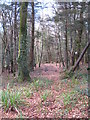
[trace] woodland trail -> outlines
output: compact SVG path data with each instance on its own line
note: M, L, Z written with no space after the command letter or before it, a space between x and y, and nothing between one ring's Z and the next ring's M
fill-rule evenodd
M42 64L40 68L38 67L36 67L34 71L30 73L32 79L35 77L41 77L45 78L56 81L59 79L59 65L58 63L56 67L56 64L52 64L50 63L48 64Z

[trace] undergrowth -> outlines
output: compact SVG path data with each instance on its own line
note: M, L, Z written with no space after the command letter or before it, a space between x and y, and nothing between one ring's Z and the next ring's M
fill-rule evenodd
M12 109L18 107L19 103L21 102L20 97L20 93L15 90L11 90L9 86L9 84L7 85L7 89L2 91L2 105L6 111L7 110L10 108Z
M75 105L76 101L77 103L77 96L79 96L79 94L77 94L77 91L73 90L71 92L63 93L62 95L64 100L63 101L63 102L65 106L71 104L72 106Z
M30 85L35 88L36 92L37 91L40 89L47 88L51 86L52 82L53 81L49 81L51 80L40 78L42 79L34 79L33 83Z
M50 92L51 91L45 90L41 96L42 101L46 101L48 97L49 95L50 97Z
M66 110L66 112L69 111L69 107L71 110L78 102L79 101L85 101L87 100L87 96L89 96L88 93L89 93L88 90L88 77L87 72L84 72L83 74L82 70L80 70L76 72L71 76L70 77L67 71L65 73L64 80L63 78L61 82L62 88L68 87L66 88L68 89L64 91L66 92L62 93L63 94L59 97L63 98L63 101L64 107ZM71 92L68 91L70 89ZM88 105L83 104L86 106Z

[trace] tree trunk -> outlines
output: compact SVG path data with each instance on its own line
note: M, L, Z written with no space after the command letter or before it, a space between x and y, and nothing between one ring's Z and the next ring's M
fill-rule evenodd
M11 73L13 73L13 29L11 25L11 39L10 37L11 41L11 52L10 50L11 57L10 62L11 60Z
M34 65L33 67L34 63L33 64L34 60L33 62L34 58L34 2L31 2L32 10L32 37L30 51L30 71L33 71L34 69Z
M5 63L5 44L2 39L2 72L4 72L4 68L5 66L4 67Z
M4 11L2 11L2 13L3 25L2 24L4 33L3 35L2 42L2 72L4 72L5 63L6 59L7 47L7 40L8 42L7 35L6 24L4 15Z
M17 8L17 2L15 2L15 7L14 20L14 75L15 77L16 67L17 63L16 62L17 52L17 48L16 45L17 47L16 43L17 33L17 10L16 12Z
M39 67L40 67L42 59L43 51L43 33L42 34L42 47L41 54L39 62ZM43 30L42 28L42 33L43 31Z
M10 74L10 47L9 43L7 43L6 54L5 58L6 56L6 69Z
M67 44L68 44L67 41L68 43L67 36L67 13L66 13L66 17L65 30L65 59L66 65L66 69L68 69L68 51ZM66 2L65 7L66 12L67 12L67 4Z
M78 38L79 36L78 46L77 59L79 58L81 51L81 41L83 29L83 10L82 9L84 8L81 8L80 15L80 27L78 31ZM77 67L79 70L79 63Z
M72 28L70 31L70 41L71 53L70 51L71 59L71 64L73 67L74 63L74 56L73 43L72 32ZM72 14L70 14L70 24L72 24L72 19L71 21L72 17ZM69 4L69 8L71 12L71 4ZM74 16L75 18L75 15Z
M76 44L75 40L74 43L74 45L72 57L72 66L74 66L76 57L75 56ZM74 24L76 20L76 13L74 13ZM76 28L74 31L74 40L76 36ZM74 6L74 12L76 9L75 4Z
M61 44L60 34L58 33L59 45L59 67L61 62L62 62L63 67L65 67L62 55Z
M74 72L78 66L78 65L83 57L86 51L89 47L90 43L90 39L89 41L83 50L81 54L75 64L72 70Z
M18 66L18 71L19 69L18 77L20 81L29 80L30 80L29 72L28 68L27 59L27 12L28 2L24 2L21 4L20 15L20 27L19 42L19 51Z
M88 88L88 94L90 94L90 48L89 46L88 53L88 86L89 90ZM90 1L88 4L88 42L90 42ZM90 112L88 112L88 115L90 115Z
M4 72L4 54L3 43L2 44L2 72Z

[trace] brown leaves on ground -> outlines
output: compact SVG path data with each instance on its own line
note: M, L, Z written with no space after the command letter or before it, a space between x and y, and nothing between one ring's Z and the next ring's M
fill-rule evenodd
M88 110L87 112L88 106L88 97L85 95L75 96L76 98L75 104L74 102L71 97L70 99L69 96L72 96L73 90L73 83L71 86L70 81L70 80L65 81L67 82L62 83L62 79L61 81L60 76L59 65L56 66L55 64L44 64L39 68L37 67L34 72L31 73L31 77L32 79L37 78L42 78L40 79L46 78L51 81L53 81L53 85L52 83L48 88L43 88L38 90L40 91L34 91L32 96L30 97L24 97L23 100L24 100L26 104L21 106L20 106L18 110L20 110L22 115L22 117L29 118L64 118L88 118ZM6 114L3 110L2 116L8 118L17 118L21 116L17 114L17 113L10 111L7 113ZM29 87L28 84L28 83L23 84L23 86L27 88ZM46 91L47 95L48 96L43 96L46 94L44 94ZM42 96L47 98L43 98L43 100L42 101ZM19 87L20 89L20 85L19 83ZM65 100L66 98L66 102ZM18 85L17 86L18 88ZM22 88L22 85L21 86Z
M35 78L39 77L42 77L47 78L51 80L55 80L55 81L59 79L59 64L57 64L57 66L54 64L50 64L52 63L48 64L42 64L40 68L37 67L34 72L31 73L31 76L32 78L37 77Z

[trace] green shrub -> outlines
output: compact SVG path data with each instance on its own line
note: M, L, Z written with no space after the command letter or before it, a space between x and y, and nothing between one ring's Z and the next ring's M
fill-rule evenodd
M19 92L12 90L10 90L9 85L8 83L7 88L7 89L3 91L2 92L2 104L4 107L4 108L8 110L10 108L12 108L15 107L13 108L17 107L20 102L20 96Z

